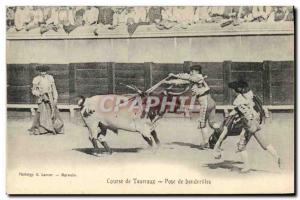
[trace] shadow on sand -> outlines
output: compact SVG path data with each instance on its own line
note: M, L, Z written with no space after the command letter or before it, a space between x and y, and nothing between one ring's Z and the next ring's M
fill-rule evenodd
M105 148L97 148L99 149L91 148L74 148L76 149L71 149L73 150L81 152L87 154L95 156L98 154L104 154L107 152L103 149ZM143 149L141 148L112 148L110 149L114 152L112 153L136 153Z
M200 150L207 150L202 147L203 146L192 144L193 143L178 142L173 142L171 143L166 143L169 145L175 145L188 147L193 148Z
M212 169L227 169L234 172L241 172L242 168L243 167L234 166L238 164L243 164L243 162L238 161L226 160L222 161L224 162L214 163L209 163L202 166L205 167ZM269 171L261 170L252 169L249 171L256 172L267 172Z

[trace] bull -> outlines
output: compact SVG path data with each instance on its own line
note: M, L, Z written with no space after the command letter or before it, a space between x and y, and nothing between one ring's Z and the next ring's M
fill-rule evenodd
M190 87L189 85L182 90L182 88L178 89L181 91L174 91L173 86L166 88L160 86L171 76L168 76L146 91L142 91L134 86L126 85L125 86L135 91L136 95L98 95L87 98L80 96L78 104L82 118L89 133L89 139L96 150L98 148L98 141L104 148L106 153L111 154L112 150L111 149L105 140L107 130L117 133L119 130L123 130L140 134L150 147L155 145L159 146L160 142L155 129L157 123L169 109L167 106L161 109L162 98L167 97L167 99L171 99L175 96L179 97L180 95L190 96ZM175 103L173 111L176 112L181 105L180 98L179 98L173 103ZM156 105L148 102L151 97L156 97L160 102Z
M113 152L105 140L107 130L110 130L116 134L120 130L139 133L149 146L153 146L154 144L159 145L160 141L155 130L156 125L159 119L161 119L167 109L160 110L160 104L150 107L145 106L146 101L151 97L155 96L161 98L167 94L166 90L155 91L164 81L170 77L167 77L146 91L142 91L133 86L125 85L136 92L136 95L98 95L87 98L80 96L78 102L82 119L89 132L89 139L96 150L98 148L98 141L105 148L106 153L110 154ZM177 95L171 93L169 95Z
M94 148L98 148L97 140L102 145L107 153L111 154L112 151L105 140L106 135L108 130L118 133L119 130L123 130L131 132L136 132L142 135L143 139L149 144L147 145L153 146L153 140L156 144L160 143L155 130L155 122L157 121L156 116L149 114L151 113L146 114L144 110L141 109L129 111L128 108L122 108L122 104L120 104L120 108L118 110L104 111L96 107L100 104L105 101L109 103L108 98L114 105L114 99L121 99L125 102L132 102L131 97L119 95L98 95L88 98L80 97L78 104L80 106L82 118L89 132L89 138L92 143ZM109 107L114 108L112 105Z

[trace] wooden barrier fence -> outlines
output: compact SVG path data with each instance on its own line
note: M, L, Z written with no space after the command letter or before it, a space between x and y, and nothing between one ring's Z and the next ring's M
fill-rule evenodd
M147 89L171 73L189 72L190 66L197 64L201 64L203 73L208 75L207 81L212 90L212 94L218 105L227 105L231 104L233 98L231 92L227 86L228 82L242 78L248 82L253 90L263 101L265 105L294 105L294 61L275 61L253 62L234 62L230 61L218 62L193 62L187 61L183 63L155 63L151 62L141 63L122 63L106 62L84 63L56 64L47 64L50 68L49 74L53 74L59 95L58 103L64 105L75 105L75 97L79 95L90 96L101 94L113 94L132 93L131 90L120 84L121 83L134 85L141 89ZM7 103L11 105L20 104L35 104L35 99L31 93L31 84L33 77L37 75L35 68L38 64L33 63L29 64L7 64Z

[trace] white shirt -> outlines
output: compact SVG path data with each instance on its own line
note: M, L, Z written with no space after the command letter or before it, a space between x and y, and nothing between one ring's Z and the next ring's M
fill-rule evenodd
M43 11L39 8L37 10L33 10L31 11L33 16L34 16L33 23L34 24L38 24L39 22L43 22L44 20L44 15Z
M135 17L134 15L135 19L135 22L146 22L147 11L147 7L139 6L137 7L135 7Z
M181 73L177 75L178 79L168 80L170 81L165 81L165 83L170 84L180 85L181 84L188 84L192 82L193 85L192 86L193 95L202 95L206 92L210 90L210 89L206 83L202 74L195 74L191 75L186 73Z
M50 17L47 19L46 24L49 24L54 23L52 24L57 25L59 20L58 11L56 7L52 7L50 11Z
M30 22L30 13L29 9L25 7L23 10L18 7L17 8L15 15L15 25L17 29L22 29L25 24L26 23Z
M74 24L74 10L66 9L62 9L57 13L59 13L58 16L60 23L67 26L71 24L71 25Z
M175 21L173 15L173 7L164 7L164 9L162 11L162 19L165 20Z
M42 75L37 76L34 78L32 83L33 85L32 91L33 95L38 96L42 95L47 93L48 94L54 98L51 100L57 101L58 97L58 95L53 77L51 75L45 74L47 75L41 76Z
M87 24L92 24L98 21L99 9L95 8L96 7L91 7L91 8L86 10L84 15L84 19Z
M201 20L205 19L208 19L209 17L208 11L208 7L204 6L199 6L201 7L197 7L196 12L195 14L198 19L203 19Z
M233 103L234 106L243 114L246 119L253 119L253 118L258 116L258 114L254 109L255 104L253 100L253 96L254 96L252 91L250 90L249 92L242 94L238 94Z

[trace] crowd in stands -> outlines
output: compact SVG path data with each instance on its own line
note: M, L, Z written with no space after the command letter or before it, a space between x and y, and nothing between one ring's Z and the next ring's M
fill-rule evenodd
M293 21L293 8L289 7L275 6L277 7L255 6L225 7L203 7L187 6L165 7L154 6L148 7L114 7L92 6L62 6L58 7L44 6L17 6L15 7L6 7L7 27L7 31L17 32L24 31L28 32L34 29L38 29L41 35L49 31L54 31L63 30L67 35L79 27L83 27L88 31L98 36L103 29L112 30L122 26L126 27L129 35L132 35L139 26L153 25L160 30L171 29L174 27L178 27L182 29L188 29L195 24L202 23L218 23L222 28L230 25L237 26L243 23L256 22L274 22Z

